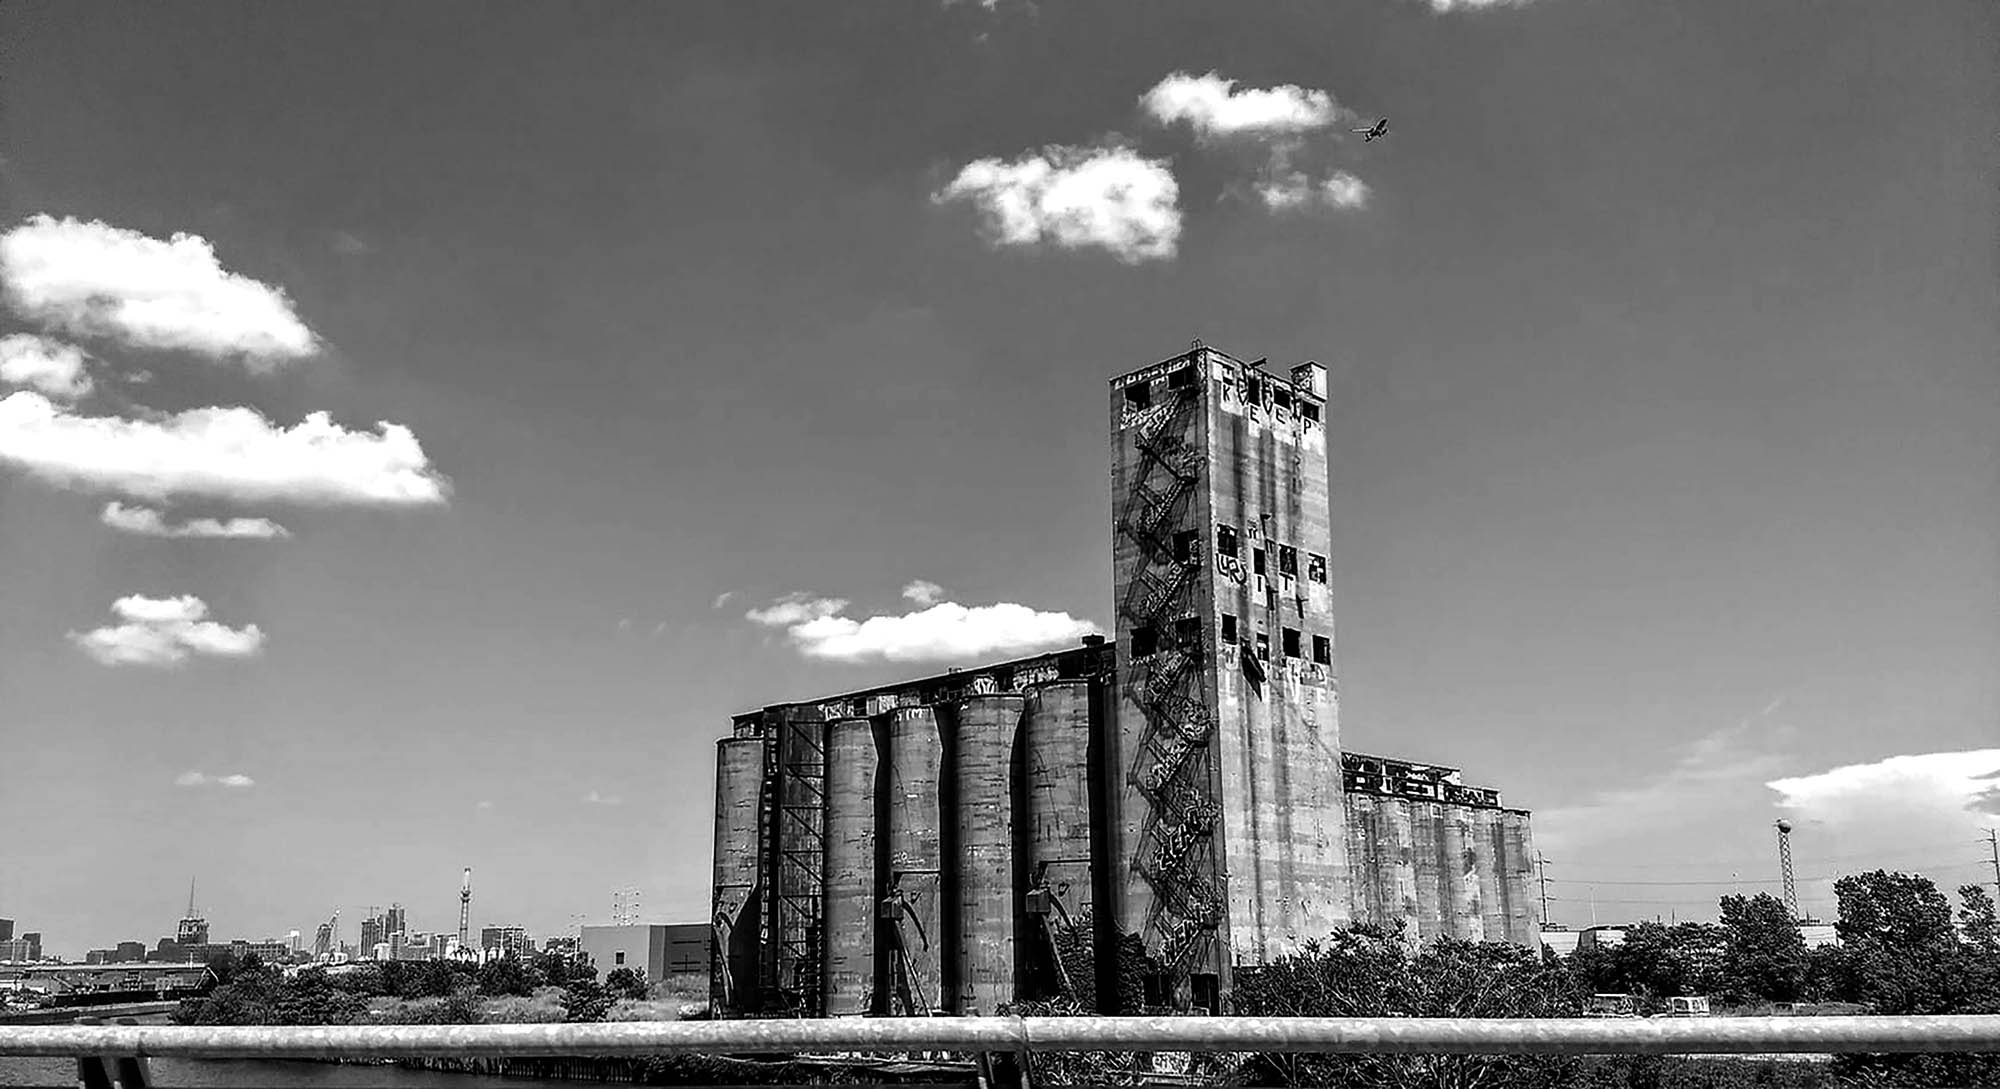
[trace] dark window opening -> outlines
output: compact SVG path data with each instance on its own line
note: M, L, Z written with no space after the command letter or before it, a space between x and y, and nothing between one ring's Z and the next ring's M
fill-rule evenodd
M1232 526L1226 525L1217 525L1216 548L1218 554L1233 557L1238 557L1237 530Z
M1176 532L1173 539L1174 555L1177 562L1186 563L1192 560L1197 532L1193 530Z
M1195 375L1194 368L1190 366L1180 368L1169 373L1167 380L1167 388L1176 390L1190 388L1195 384Z
M1192 973L1190 979L1192 1005L1196 1008L1195 1012L1204 1015L1215 1015L1219 1009L1219 975L1212 973Z
M1223 613L1220 617L1220 637L1223 643L1235 644L1237 640L1237 618L1231 614Z
M1261 660L1268 661L1270 657L1269 638L1267 633L1258 632L1255 637L1257 657Z
M1281 388L1273 387L1273 403L1277 408L1290 409L1292 399L1289 391Z
M1201 636L1199 619L1192 617L1177 619L1174 624L1174 638L1177 645L1184 651L1191 654L1198 652Z
M1249 377L1245 379L1244 394L1244 399L1247 403L1261 405L1263 384L1259 378Z
M1302 401L1300 407L1301 414L1308 420L1317 423L1321 418L1319 405L1309 402Z
M1331 645L1329 637L1322 635L1313 635L1313 661L1317 664L1324 666L1331 666Z
M1297 556L1296 549L1292 546L1280 546L1278 552L1280 574L1296 578L1297 574Z
M618 966L624 965L626 956L625 951L617 951L614 955L614 964Z
M1257 575L1266 575L1266 554L1264 549L1254 549L1252 553L1253 565L1253 573Z
M1327 583L1327 562L1325 557L1317 554L1308 554L1308 577L1311 582L1323 584Z
M1134 629L1131 638L1131 647L1132 655L1136 658L1148 656L1156 652L1157 646L1157 633L1149 626Z
M1136 382L1125 387L1125 395L1127 403L1132 406L1142 408L1150 405L1150 384L1145 382Z
M1297 658L1301 656L1301 632L1297 629L1287 627L1282 629L1282 652L1286 658Z

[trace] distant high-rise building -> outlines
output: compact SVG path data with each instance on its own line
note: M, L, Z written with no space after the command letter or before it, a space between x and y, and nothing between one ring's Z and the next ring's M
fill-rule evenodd
M11 919L0 918L0 941L6 941L14 938L15 921Z
M382 916L370 916L364 918L360 925L360 935L359 946L364 956L372 955L373 948L384 941L385 921Z
M508 956L526 956L534 951L526 929L520 926L488 926L481 929L480 948L489 955Z
M121 963L135 963L145 961L146 948L143 942L137 941L121 941L116 947L115 952L117 961Z
M0 963L31 963L40 959L40 935L37 933L9 939L0 940Z
M32 961L38 961L42 959L42 932L24 932L18 940L24 942L28 945L29 954L26 959Z
M392 904L385 916L384 936L399 935L407 933L405 909L399 904Z

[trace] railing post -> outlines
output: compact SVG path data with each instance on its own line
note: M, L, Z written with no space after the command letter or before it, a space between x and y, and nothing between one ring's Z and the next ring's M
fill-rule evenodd
M91 1055L77 1058L79 1089L150 1089L151 1083L148 1059L139 1055L123 1055L112 1058L102 1055ZM100 1026L105 1023L99 1017L80 1017L75 1020L78 1025ZM117 1024L131 1026L138 1024L133 1018L119 1018Z

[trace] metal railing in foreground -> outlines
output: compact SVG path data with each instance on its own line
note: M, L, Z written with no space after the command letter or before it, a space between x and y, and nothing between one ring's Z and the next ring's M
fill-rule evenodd
M911 1018L419 1026L28 1026L0 1028L0 1056L114 1056L297 1059L794 1054L932 1052L1024 1056L1056 1052L1183 1052L1515 1054L1710 1054L2000 1052L2000 1015L1915 1017L1808 1017L1639 1019L1489 1019L1213 1017Z

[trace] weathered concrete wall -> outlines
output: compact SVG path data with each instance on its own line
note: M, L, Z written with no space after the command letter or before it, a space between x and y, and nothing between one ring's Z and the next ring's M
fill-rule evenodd
M729 738L717 743L717 777L713 864L712 956L716 984L710 998L723 1011L747 1012L745 999L757 989L759 907L754 898L760 871L759 798L763 780L765 743L761 740Z
M1015 912L1011 762L1025 701L1017 694L986 694L969 697L958 704L947 757L956 787L956 857L952 860L955 940L950 944L956 970L949 974L957 989L951 1011L967 1015L993 1015L1013 999L1015 975L1014 945Z
M1412 800L1409 804L1413 869L1416 892L1419 941L1452 934L1446 922L1449 916L1448 897L1441 860L1443 852L1443 832L1442 807L1435 803Z
M1028 994L1045 995L1059 992L1062 968L1048 939L1046 925L1079 918L1092 907L1093 894L1088 757L1091 723L1088 681L1072 680L1037 685L1027 692L1018 757L1020 819L1016 830L1020 856L1015 868L1017 898L1040 884L1053 900L1049 919L1024 915L1017 933L1017 955L1021 963L1020 979Z
M1504 884L1501 874L1501 845L1497 839L1499 810L1482 808L1471 811L1471 824L1474 842L1473 859L1479 894L1479 906L1482 938L1491 941L1506 941L1506 917Z
M886 989L895 1000L892 1012L942 1010L942 859L940 789L942 746L935 710L929 706L898 707L887 714L889 773L884 832L887 839L885 892L900 899L903 908L897 925L886 928L892 949L883 964L891 970ZM906 994L909 1007L902 1006Z
M1500 867L1506 919L1505 931L1507 940L1535 948L1540 944L1539 915L1534 869L1534 851L1529 813L1518 810L1501 810L1498 814L1498 834L1501 856Z
M822 966L824 1012L830 1016L869 1014L874 991L875 927L877 885L876 862L876 781L878 765L874 726L868 719L837 720L828 727L826 780L827 786L823 868L824 954Z
M1210 475L1204 536L1214 545L1226 526L1238 539L1237 557L1215 552L1210 567L1213 615L1235 617L1236 643L1219 643L1215 682L1225 862L1229 878L1228 952L1233 964L1259 964L1292 951L1304 940L1323 937L1348 922L1353 898L1349 883L1347 816L1343 801L1336 667L1314 660L1315 636L1333 644L1334 624L1328 578L1313 576L1332 549L1323 424L1298 411L1314 380L1301 386L1257 369L1212 360L1207 372ZM1297 645L1288 648L1286 631L1297 632Z

